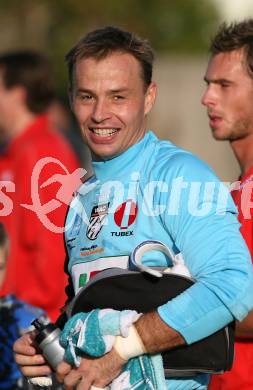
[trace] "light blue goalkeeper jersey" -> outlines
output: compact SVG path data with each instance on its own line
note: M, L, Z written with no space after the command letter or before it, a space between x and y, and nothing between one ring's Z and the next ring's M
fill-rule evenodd
M213 333L235 318L241 320L253 306L253 276L250 256L239 230L236 208L228 191L221 183L207 165L191 154L166 141L160 141L152 132L148 132L143 139L119 156L105 162L93 162L94 176L80 187L72 203L67 217L65 238L69 257L68 269L73 281L75 293L97 272L110 267L118 267L127 268L130 254L137 245L146 240L159 240L171 248L175 253L182 252L185 263L196 283L185 292L158 308L158 312L163 321L180 333L188 343L192 343ZM173 379L168 381L169 390L207 389L208 375L201 375L193 378ZM171 261L159 252L151 252L144 255L142 262L150 266L169 266Z

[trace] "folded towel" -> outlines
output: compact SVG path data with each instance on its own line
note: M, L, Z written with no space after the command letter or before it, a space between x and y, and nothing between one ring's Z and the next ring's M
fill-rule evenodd
M99 357L110 351L114 345L116 336L128 337L129 330L133 323L137 321L141 314L131 310L118 311L110 309L97 309L87 313L78 313L68 320L61 334L60 341L65 350L65 360L76 367L80 366L81 356L83 353L93 357ZM162 359L160 353L155 355L143 355L131 359L126 363L122 372L108 387L111 390L163 390L167 388L165 380Z

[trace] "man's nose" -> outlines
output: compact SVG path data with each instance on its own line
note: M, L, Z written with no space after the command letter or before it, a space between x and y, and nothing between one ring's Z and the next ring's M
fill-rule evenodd
M207 86L205 91L202 96L201 101L202 104L207 107L215 105L216 99L215 92L212 86L208 85L210 86Z
M93 108L92 116L92 120L97 123L100 123L107 119L111 116L108 104L103 100L97 100Z

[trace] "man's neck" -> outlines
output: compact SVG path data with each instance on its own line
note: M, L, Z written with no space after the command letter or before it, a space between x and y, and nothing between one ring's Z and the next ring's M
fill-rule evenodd
M230 141L230 144L240 166L241 170L241 174L243 175L247 172L249 168L253 166L253 132L252 134L242 139L237 140L233 141Z

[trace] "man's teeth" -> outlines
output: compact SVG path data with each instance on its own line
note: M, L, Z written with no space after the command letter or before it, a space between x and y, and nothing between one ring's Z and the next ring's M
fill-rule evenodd
M95 134L101 136L109 136L116 132L118 130L114 129L93 129L95 128L92 129Z

